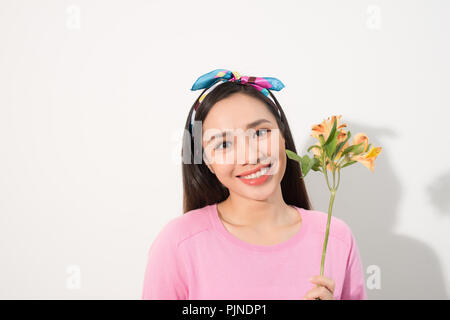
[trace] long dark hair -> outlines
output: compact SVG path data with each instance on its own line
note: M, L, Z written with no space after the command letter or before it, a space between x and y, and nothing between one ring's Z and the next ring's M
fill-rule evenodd
M198 124L203 123L214 104L223 99L235 93L243 93L256 98L264 102L270 112L274 115L281 133L285 141L285 148L297 152L287 120L283 111L277 100L270 90L268 90L275 103L251 85L243 84L236 82L225 82L218 85L210 91L202 101L196 112L194 120L199 122L195 122L191 132L191 115L201 95L197 99L192 106L186 121L183 137L182 158L183 193L183 213L226 200L229 195L229 191L217 178L209 169L201 156L201 161L194 162L195 155L197 155L196 159L200 159L198 156L199 151L203 156L203 147L199 148L194 146L194 137L197 135L191 133L199 131ZM303 179L301 177L301 168L298 162L290 159L286 155L287 161L285 173L281 182L281 186L283 198L286 204L295 206L310 210L312 208ZM276 110L280 109L281 118ZM201 140L196 143L201 144Z

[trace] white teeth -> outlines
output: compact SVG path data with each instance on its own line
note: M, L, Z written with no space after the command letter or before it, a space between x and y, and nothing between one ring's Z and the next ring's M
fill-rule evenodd
M269 171L269 167L265 167L263 168L257 172L250 175L244 176L243 176L240 178L247 179L254 179L259 177L263 175Z

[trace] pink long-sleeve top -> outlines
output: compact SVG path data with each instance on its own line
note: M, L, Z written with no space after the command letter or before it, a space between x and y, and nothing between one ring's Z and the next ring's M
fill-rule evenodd
M314 286L307 278L319 274L327 217L327 213L291 206L297 209L302 219L302 225L295 234L284 242L273 245L257 245L246 242L232 235L225 227L219 217L215 203L186 213L169 221L156 237L149 249L142 294L142 299L177 300L181 299L198 300L203 299L220 300L224 299L237 300L249 299L274 300L283 299L287 300L300 299ZM332 216L323 275L332 278L335 282L334 298L339 299L367 299L364 282L364 276L361 262L354 236L346 223Z

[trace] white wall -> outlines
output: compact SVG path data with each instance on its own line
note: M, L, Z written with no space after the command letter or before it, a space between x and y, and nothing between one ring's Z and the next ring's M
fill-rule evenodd
M167 221L182 214L182 194L179 140L189 109L199 93L189 91L197 76L217 68L236 70L242 75L275 76L287 86L276 94L287 115L299 150L304 153L313 140L309 136L311 126L334 114L342 114L352 133L366 132L374 144L384 147L376 162L374 174L359 164L343 170L333 213L347 222L355 234L365 269L373 265L381 271L381 288L368 290L369 298L448 298L450 293L450 212L449 119L450 89L449 1L363 1L101 1L83 0L61 1L27 1L1 0L0 9L0 298L115 299L140 299L148 246ZM329 194L322 176L307 176L307 187L316 209L327 211Z

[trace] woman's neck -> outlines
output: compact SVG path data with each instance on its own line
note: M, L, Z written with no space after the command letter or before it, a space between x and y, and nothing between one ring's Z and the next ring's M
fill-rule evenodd
M263 229L277 227L281 227L292 224L293 220L298 220L298 215L296 210L285 203L281 193L281 187L278 192L268 199L262 200L257 200L245 198L238 195L232 194L224 201L218 204L217 206L219 214L222 220L232 225L244 227L249 227L259 229Z

